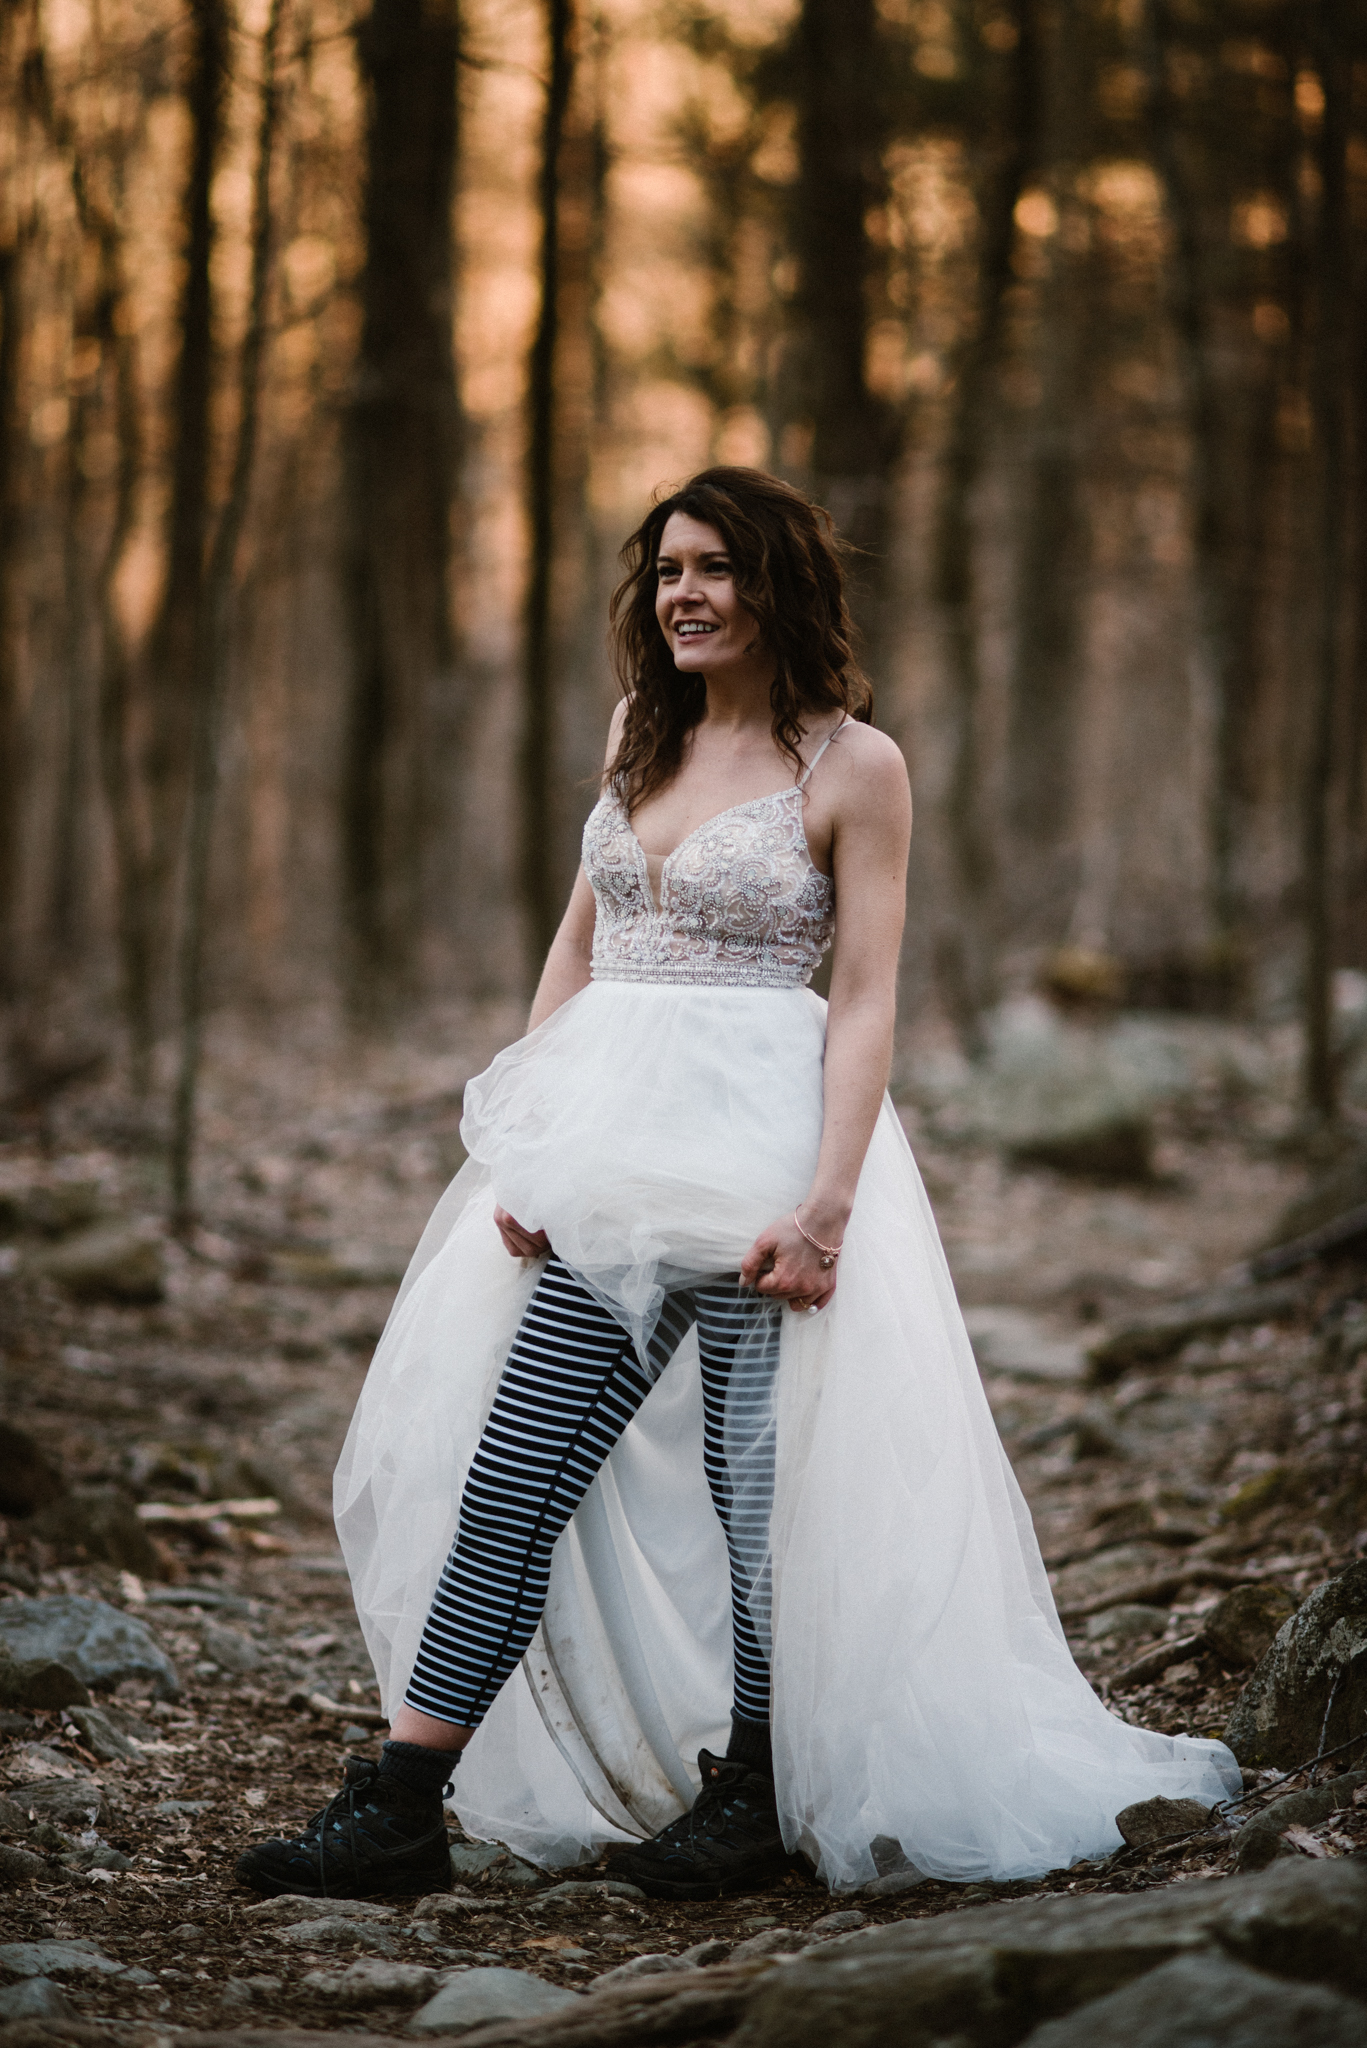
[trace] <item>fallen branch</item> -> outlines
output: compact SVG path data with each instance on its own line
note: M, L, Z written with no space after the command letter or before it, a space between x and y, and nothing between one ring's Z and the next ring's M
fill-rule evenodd
M1163 1574L1116 1587L1088 1601L1058 1610L1061 1622L1081 1621L1120 1604L1160 1604L1185 1585L1211 1585L1225 1588L1262 1582L1262 1575L1204 1562L1191 1561Z
M1286 1319L1304 1308L1304 1294L1300 1283L1282 1282L1276 1285L1219 1290L1166 1305L1118 1330L1087 1351L1092 1384L1107 1385L1120 1378L1131 1366L1162 1361L1178 1352L1192 1339L1249 1324Z
M1158 1676L1171 1665L1182 1661L1204 1650L1207 1646L1205 1635L1202 1631L1187 1637L1162 1642L1107 1679L1108 1689L1145 1683Z
M347 1704L334 1701L320 1691L308 1692L301 1687L290 1693L287 1703L291 1708L305 1708L322 1717L339 1717L353 1722L360 1726L378 1729L390 1727L389 1717L379 1709L366 1707L357 1703Z
M251 1521L268 1519L281 1513L280 1503L271 1497L185 1504L161 1502L140 1503L135 1510L137 1518L145 1522L179 1526L203 1525L217 1520Z
M1367 1204L1360 1204L1342 1213L1317 1229L1260 1253L1250 1261L1250 1270L1256 1279L1267 1279L1294 1270L1327 1251L1334 1250L1367 1236Z

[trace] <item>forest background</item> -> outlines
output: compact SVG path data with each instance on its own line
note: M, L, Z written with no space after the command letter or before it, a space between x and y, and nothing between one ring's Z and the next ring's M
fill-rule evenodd
M881 723L906 749L918 805L903 1004L977 1053L995 1003L1044 979L1063 1002L1303 1019L1305 1104L1321 1120L1337 1106L1333 996L1367 967L1367 16L1344 0L603 0L100 0L6 0L0 18L0 926L8 1102L23 1109L102 1060L170 1115L176 1199L186 1210L203 1021L216 1011L278 1037L325 1019L364 1035L447 1001L506 1000L528 990L569 886L614 692L604 625L619 545L657 489L716 459L765 466L814 492L857 548L856 601Z

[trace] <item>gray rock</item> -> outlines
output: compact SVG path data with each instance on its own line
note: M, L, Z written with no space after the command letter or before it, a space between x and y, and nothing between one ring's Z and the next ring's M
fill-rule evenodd
M62 1495L64 1484L60 1470L29 1434L9 1422L0 1422L0 1515L26 1519Z
M710 1938L699 1942L683 1952L677 1959L680 1964L701 1968L709 1967L727 1960L731 1952L731 1944L724 1939ZM860 1920L864 1919L862 1914L855 1916Z
M397 1910L377 1902L364 1900L348 1901L284 1895L268 1899L244 1909L238 1917L254 1925L291 1926L304 1922L340 1919L371 1922L398 1922Z
M845 1933L867 1925L866 1915L857 1909L832 1911L811 1923L807 1931L810 1935L830 1936Z
M221 1998L222 2005L229 2009L239 2009L277 1997L283 1989L283 1979L265 1974L256 1974L246 1978L230 1978L224 1985Z
M1150 1605L1127 1603L1110 1608L1088 1618L1085 1624L1086 1635L1090 1641L1112 1640L1120 1644L1160 1634L1167 1626L1168 1614L1166 1609Z
M963 1318L977 1362L984 1372L1008 1374L1019 1378L1072 1382L1082 1379L1086 1366L1081 1344L1049 1332L1039 1318L1015 1306L966 1306Z
M1124 2043L1124 2048L1290 2048L1360 2048L1367 2033L1367 2013L1357 2002L1320 1987L1285 1983L1222 1957L1203 1955L1178 1959L1076 2012L1038 2027L1026 2037L1025 2048L1095 2048L1102 2042Z
M11 1779L26 1783L30 1781L50 1778L90 1780L92 1774L84 1765L50 1744L26 1743L13 1751L5 1758L5 1775Z
M394 1938L361 1919L333 1915L298 1922L280 1930L279 1937L282 1942L303 1950L357 1951L376 1956L391 1957L397 1953Z
M0 2023L24 2020L73 2019L78 2016L76 2007L50 1978L40 1976L23 1979L0 1989Z
M681 1956L661 1952L636 1956L596 1977L590 1988L591 1992L614 1988L622 1983L638 1977L661 1974L687 1972L698 1966Z
M132 1502L115 1487L95 1487L69 1492L36 1515L30 1525L31 1535L50 1545L65 1559L83 1562L101 1562L151 1578L161 1567L161 1558L149 1533L137 1516Z
M1193 1339L1250 1324L1278 1320L1295 1314L1304 1306L1304 1291L1298 1283L1280 1282L1263 1286L1217 1290L1157 1308L1117 1330L1089 1350L1090 1376L1095 1384L1111 1384L1130 1368L1141 1363L1156 1363L1173 1356Z
M410 2020L408 2032L419 2035L459 2034L485 2021L541 2018L576 2005L584 1994L556 1987L528 1972L505 1968L483 1968L466 1971L452 1979Z
M108 1817L108 1803L97 1780L84 1776L70 1779L46 1779L13 1788L14 1798L27 1815L31 1811L41 1820L64 1823L82 1830Z
M181 1687L174 1667L143 1623L100 1600L74 1595L0 1602L0 1642L17 1660L43 1660L60 1664L84 1685L110 1689L127 1679L141 1681L162 1699L176 1698Z
M617 1880L598 1880L594 1881L566 1881L543 1892L535 1899L527 1902L526 1910L537 1910L574 1905L587 1900L625 1899L642 1902L646 1896L640 1889L626 1882Z
M499 1896L482 1898L458 1891L453 1893L428 1895L413 1908L413 1918L416 1923L431 1920L459 1920L474 1916L504 1913L511 1909L509 1900ZM537 1899L532 1905L540 1905L541 1901Z
M850 1942L817 1943L756 1986L736 2048L864 2048L944 2036L989 2047L1109 1994L1159 1966L1195 1952L1225 1950L1285 1975L1318 1978L1351 1989L1367 1964L1367 1874L1344 1859L1316 1861L1299 1857L1263 1874L1128 1896L1021 1899L862 1932Z
M1280 1838L1289 1826L1313 1827L1341 1808L1351 1806L1355 1791L1367 1782L1367 1770L1346 1774L1323 1785L1283 1796L1250 1818L1239 1831L1236 1842L1236 1864L1241 1871L1262 1871L1284 1850Z
M450 1852L453 1875L458 1883L487 1877L500 1885L521 1889L539 1885L542 1881L542 1873L498 1843L485 1844L453 1844Z
M44 1858L25 1849L0 1843L0 1888L13 1888L48 1876L48 1867Z
M1251 1878L1240 1878L1220 1887L1223 1899L1213 1924L1221 1945L1240 1960L1283 1976L1326 1982L1360 1997L1367 1993L1367 1872L1358 1860L1330 1859L1314 1862L1298 1857Z
M861 1896L876 1898L897 1895L919 1886L927 1881L927 1874L909 1865L905 1868L884 1873L859 1889Z
M142 1746L120 1729L106 1711L93 1707L74 1706L70 1711L70 1718L79 1731L84 1745L102 1762L120 1760L135 1761L142 1758Z
M438 1982L438 1973L429 1966L390 1961L367 1960L353 1964L343 1972L314 1971L306 1973L301 1981L301 1988L306 1994L326 2004L349 2009L358 2009L381 2004L418 2004L430 1997Z
M781 1926L763 1930L734 1947L731 1954L731 1961L744 1961L771 1955L786 1955L797 1954L811 1945L810 1937L793 1929Z
M10 1708L56 1709L89 1703L90 1693L71 1670L57 1661L42 1657L17 1657L0 1636L0 1701ZM6 1606L18 1606L17 1601Z
M153 1305L165 1298L165 1255L161 1239L147 1227L112 1222L89 1229L50 1250L28 1255L25 1266L58 1283L77 1300Z
M1208 1827L1211 1820L1211 1809L1192 1799L1173 1800L1158 1796L1128 1807L1115 1815L1116 1824L1126 1844L1132 1847L1142 1847Z
M1284 1587L1268 1584L1233 1587L1203 1618L1203 1631L1208 1645L1228 1670L1256 1664L1266 1653L1280 1630L1297 1613L1297 1601Z
M237 1675L242 1675L258 1669L263 1660L261 1651L251 1639L237 1630L210 1621L202 1625L200 1632L201 1642L206 1656L223 1669Z
M1367 1600L1367 1562L1358 1561L1314 1591L1280 1631L1237 1700L1225 1735L1228 1743L1243 1766L1290 1769L1358 1733L1367 1721Z
M125 1967L109 1957L92 1941L81 1939L6 1943L0 1946L0 1970L21 1978L53 1977L59 1980L86 1975L123 1975Z

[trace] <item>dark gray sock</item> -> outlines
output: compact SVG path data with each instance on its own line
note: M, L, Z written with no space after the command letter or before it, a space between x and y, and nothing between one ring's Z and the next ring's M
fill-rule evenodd
M379 1768L379 1776L396 1778L408 1788L419 1794L440 1797L454 1773L459 1760L459 1751L443 1751L416 1744L388 1740L383 1744Z
M770 1725L745 1719L733 1711L732 1718L732 1732L726 1752L727 1761L738 1761L769 1778L773 1778L773 1767Z

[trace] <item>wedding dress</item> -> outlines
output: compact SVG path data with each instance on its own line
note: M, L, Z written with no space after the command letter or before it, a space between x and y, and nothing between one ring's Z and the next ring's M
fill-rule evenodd
M773 1675L772 1749L785 1840L837 1891L903 1866L950 1880L1022 1878L1118 1848L1117 1811L1155 1794L1213 1802L1242 1789L1238 1765L1221 1742L1137 1730L1108 1712L1070 1658L1025 1503L993 1426L927 1199L898 1117L886 1098L865 1160L831 1305L815 1316L785 1312L776 1388L752 1439L727 1447L737 1484L776 1463L764 1597ZM834 930L834 885L809 859L802 784L714 816L664 861L657 908L643 851L617 798L606 794L587 820L582 853L597 905L592 981L467 1087L462 1133L470 1154L421 1238L363 1389L335 1478L337 1525L385 1706L398 1707L455 1524L463 1482L540 1262L510 1259L491 1220L495 1203L549 1236L557 1254L645 1347L665 1290L736 1269L756 1235L802 1200L818 1157L826 1005L805 986ZM526 1657L460 1760L452 1803L465 1829L551 1868L593 1858L605 1842L649 1836L693 1802L698 1748L725 1751L731 1696L730 1593L724 1540L703 1476L697 1339L690 1335L664 1369L557 1544L545 1617Z

